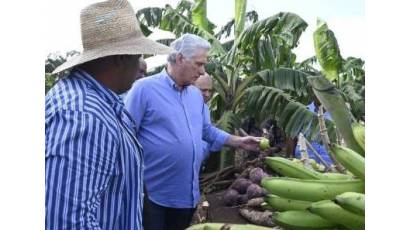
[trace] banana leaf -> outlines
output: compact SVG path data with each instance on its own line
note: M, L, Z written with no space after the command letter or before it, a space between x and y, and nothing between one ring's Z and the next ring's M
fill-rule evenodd
M240 33L243 31L245 23L245 16L246 10L247 0L235 0L235 38L239 37Z
M313 35L314 44L316 55L323 72L327 79L331 81L337 79L342 66L342 59L337 41L333 31L330 30L325 22L318 20L318 27Z
M279 126L284 128L285 133L292 138L297 136L301 131L308 140L319 140L319 126L317 116L317 114L311 111L303 104L294 100L291 96L280 89L274 87L262 86L258 85L247 88L246 104L247 112L258 120L269 117L277 118ZM334 124L331 120L326 120L326 125L331 141L336 140L336 133L334 128Z
M278 56L278 59L284 59L280 55L290 56L290 52L284 53L281 51L290 51L290 49L296 47L301 34L307 28L307 23L297 15L292 13L286 13L282 12L255 23L243 30L236 40L234 45L227 54L226 59L227 63L232 64L235 62L242 62L238 57L243 54L252 58L257 66L261 63L264 56L260 53L265 51L265 49L268 44L265 42L270 42L271 49L275 51L274 56ZM286 48L282 50L279 49L286 46ZM269 60L272 62L278 62L275 60ZM267 54L270 55L269 51Z
M353 117L351 113L348 109L342 96L338 89L327 79L321 76L309 76L308 79L309 82L312 87L315 94L325 108L330 114L336 126L343 138L348 148L349 148L363 155L364 155L364 152L355 139L353 133L352 127Z
M192 23L202 29L209 31L207 15L207 1L205 0L197 0L193 1L195 2L192 8L192 16L191 14L192 19Z

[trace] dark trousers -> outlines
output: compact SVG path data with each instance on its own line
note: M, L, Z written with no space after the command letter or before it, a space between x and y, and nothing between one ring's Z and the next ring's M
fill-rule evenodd
M150 200L146 195L144 199L143 218L143 224L144 230L183 230L190 226L191 221L195 210L195 208L170 208L158 205Z

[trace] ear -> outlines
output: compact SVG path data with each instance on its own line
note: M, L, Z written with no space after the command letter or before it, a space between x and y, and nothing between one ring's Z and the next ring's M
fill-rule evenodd
M183 55L180 53L179 52L176 56L176 63L177 65L181 65L183 62Z

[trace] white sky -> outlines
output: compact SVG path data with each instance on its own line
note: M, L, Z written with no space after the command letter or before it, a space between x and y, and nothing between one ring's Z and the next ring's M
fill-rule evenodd
M309 25L306 30L301 36L299 46L294 50L297 55L297 60L300 61L314 55L313 38L313 32L316 27L316 19L319 17L325 20L333 31L338 41L341 51L343 57L353 56L365 58L365 39L364 0L258 0L248 0L247 11L256 10L259 15L259 20L273 15L281 11L293 12L302 17ZM47 15L46 27L48 31L46 44L45 55L46 57L49 53L58 52L64 53L71 50L82 51L81 40L79 15L81 9L90 4L99 1L95 0L48 0L46 13ZM233 18L234 12L234 0L208 0L208 4L207 8L209 20L220 27ZM143 1L131 0L130 1L136 11L141 8L154 6L163 7L167 4L174 6L179 2L176 0L147 0Z

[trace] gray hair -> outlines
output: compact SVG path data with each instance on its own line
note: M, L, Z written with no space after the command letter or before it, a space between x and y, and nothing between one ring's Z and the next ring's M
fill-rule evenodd
M209 50L211 47L210 43L206 40L196 35L192 34L184 34L179 38L172 42L170 46L174 50L169 54L167 59L169 63L175 63L177 54L181 54L188 59L192 59L198 49L202 49Z

